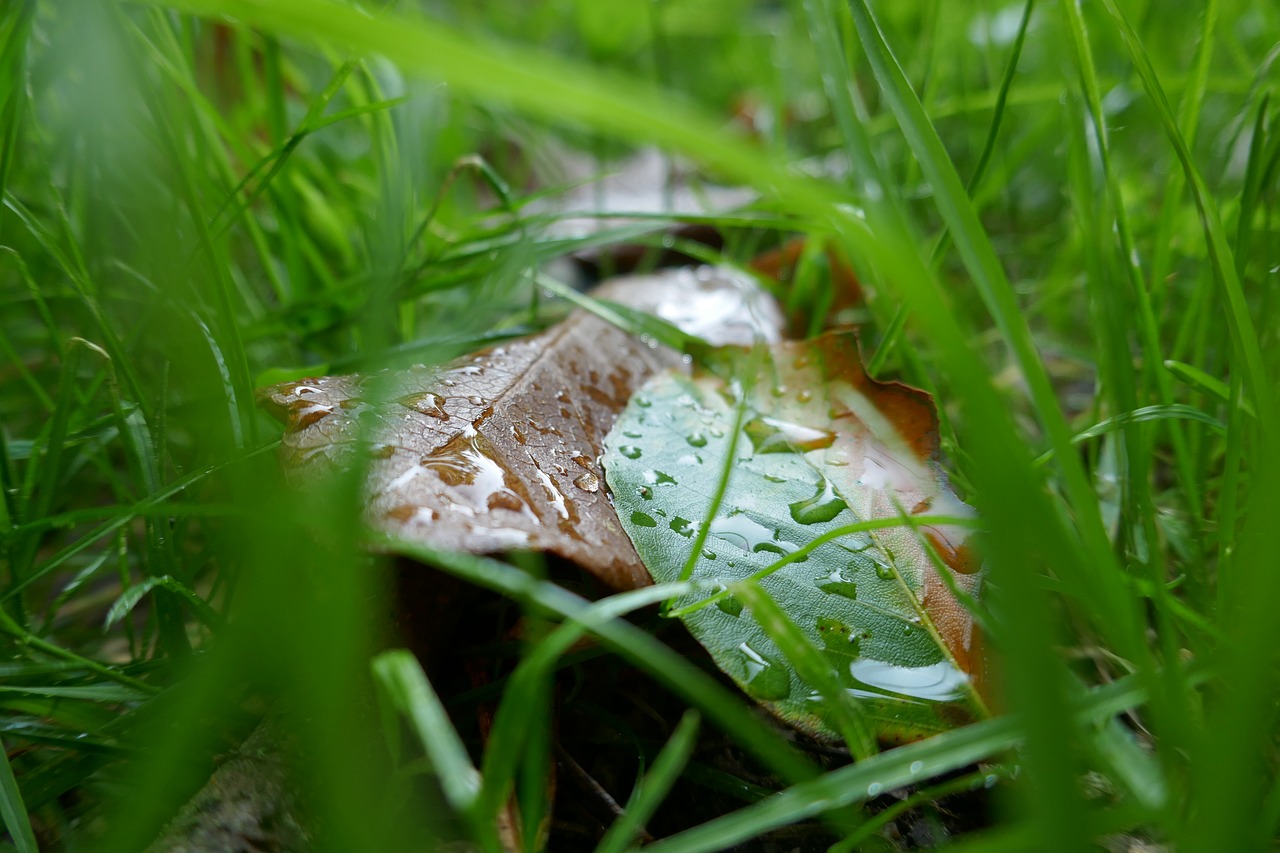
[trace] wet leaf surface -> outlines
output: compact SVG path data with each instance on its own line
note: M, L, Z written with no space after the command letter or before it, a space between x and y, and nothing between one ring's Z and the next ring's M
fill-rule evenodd
M574 561L612 587L626 589L649 584L649 578L609 504L598 459L604 439L635 388L656 370L683 364L680 353L634 337L584 311L539 335L499 346L439 367L301 380L261 390L258 401L287 424L281 454L290 477L303 486L355 462L361 446L368 453L367 520L372 527L403 539L480 554L527 548L550 552ZM686 331L719 343L776 340L781 319L767 297L740 276L706 267L616 280L593 295L661 317Z
M748 577L764 575L758 584L821 652L867 724L886 740L903 741L941 731L985 713L971 674L978 666L973 623L929 558L923 540L947 563L943 570L959 589L976 595L982 578L963 526L921 521L918 532L905 524L834 535L839 528L870 520L932 516L969 517L973 511L954 496L937 466L936 417L928 396L905 386L872 382L863 372L852 335L825 335L813 341L776 345L750 382L727 383L719 376L664 373L651 378L633 397L606 442L605 469L620 519L656 581L676 581L702 535L692 574L709 591L677 602L683 620L720 666L748 693L803 730L830 736L834 728L826 700L788 665L787 657L733 589ZM727 463L733 470L722 502L712 518L713 501ZM736 354L740 376L750 376L748 353Z

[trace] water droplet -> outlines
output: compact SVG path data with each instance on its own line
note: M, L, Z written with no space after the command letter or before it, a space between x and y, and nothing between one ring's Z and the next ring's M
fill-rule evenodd
M875 567L875 572L878 578L885 580L892 580L895 576L892 566L885 562L877 561Z
M483 375L484 369L481 367L473 365L469 365L458 368L457 372L462 375L475 376Z
M711 524L710 531L712 535L747 552L756 553L764 552L785 555L798 550L798 546L793 543L779 539L779 532L755 521L739 511L732 513L728 516L715 519Z
M652 405L652 401L643 397L637 396L632 399L635 405L642 408L647 408Z
M731 594L717 600L715 604L718 609L727 614L734 617L739 617L744 608L741 602Z
M656 520L651 516L645 513L638 511L634 511L631 515L630 519L633 525L638 527L653 528L657 526Z
M996 774L989 774L984 777L983 783L983 787L989 789L995 786L998 780Z
M808 403L812 398L812 393L807 389L803 389L797 393L797 400L801 403Z
M707 445L708 441L705 435L699 433L695 433L687 437L687 443L692 446L697 447L703 447Z
M655 471L655 484L676 485L677 481L669 475L660 471Z
M923 770L923 766L924 766L922 761L916 760L918 761L913 761L909 768L909 772L914 775L919 773Z
M738 646L743 673L743 684L745 689L758 699L775 701L784 699L790 694L790 680L785 668L754 649L745 642Z
M479 396L475 395L467 396L467 400L471 405L478 406L484 406L486 403L485 399Z
M848 625L838 620L828 617L817 617L815 626L820 638L828 649L834 650L846 655L857 655L859 651L859 639Z
M805 452L830 447L834 443L835 435L832 431L810 428L802 425L760 416L753 419L744 426L744 430L751 442L756 453Z
M449 415L444 406L444 398L432 393L423 393L410 395L400 398L397 402L421 414L445 421L449 420Z
M593 473L587 472L574 479L573 482L575 486L584 491L591 493L597 492L599 488L599 480Z
M714 552L709 549L704 548L702 552L702 556L706 559L710 561L716 560L718 555Z
M768 474L764 474L764 479L769 482L776 483L783 483L788 481L785 478Z
M688 538L693 535L695 529L691 522L687 519L677 516L669 524L670 529L683 537Z
M854 695L871 698L883 698L886 693L931 701L950 701L960 698L970 677L946 659L930 665L915 667L906 667L871 659L861 659L850 663L849 672L853 678L861 687L850 690Z
M643 500L652 500L652 491L648 486L643 486L637 489L637 493Z
M818 481L816 494L807 499L789 504L791 517L798 523L805 524L825 523L832 520L848 507L840 495L836 493L830 481L824 478Z
M838 595L851 599L857 599L857 590L856 583L846 578L840 571L836 570L829 575L820 577L814 580L815 585L824 593Z
M629 459L636 459L640 458L642 454L642 450L638 447L630 445L623 445L618 448L620 454Z
M883 788L882 784L873 782L874 783L869 784L867 790L867 795L870 797L874 797L878 795L882 792Z
M626 437L631 438L638 438L642 437L642 433L638 431L632 430L624 430L622 434Z

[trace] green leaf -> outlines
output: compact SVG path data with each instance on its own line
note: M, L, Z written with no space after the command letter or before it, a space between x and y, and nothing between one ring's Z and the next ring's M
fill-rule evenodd
M927 395L904 386L872 382L863 372L852 335L827 335L809 342L778 345L762 361L741 350L722 350L720 360L737 366L735 381L711 375L660 374L633 396L606 441L605 470L620 520L656 582L682 580L687 565L702 592L680 597L674 612L745 692L800 729L822 736L844 735L864 727L891 741L913 740L986 715L972 675L979 670L971 615L958 603L955 592L974 596L982 581L966 542L972 510L951 494L937 465L936 417ZM849 724L849 698L860 723ZM832 703L833 684L846 693Z

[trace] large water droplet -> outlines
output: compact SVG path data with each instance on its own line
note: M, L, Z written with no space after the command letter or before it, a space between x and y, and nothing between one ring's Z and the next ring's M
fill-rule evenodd
M623 445L618 448L620 454L629 459L636 459L640 458L642 454L642 450L638 447L630 445Z
M654 482L657 484L676 485L677 481L669 475L660 471L654 471L655 477Z
M677 516L669 524L670 529L683 537L688 538L692 536L695 530L691 522L687 519Z
M771 529L740 512L735 512L728 516L715 519L711 524L710 531L712 535L747 552L786 555L798 550L798 545L781 539L779 531Z
M634 511L631 515L631 520L632 524L638 527L653 528L657 526L656 520L651 516L645 513L638 511Z
M784 699L790 694L790 680L785 668L768 657L760 653L744 642L738 646L743 675L743 684L746 691L759 699L776 701Z
M819 481L815 495L807 499L789 504L791 517L798 523L805 524L825 523L832 520L848 507L840 495L836 493L830 481L824 478Z
M715 604L718 609L727 614L734 617L740 616L744 608L740 600L731 594L725 596L716 600Z
M448 421L450 416L444 407L444 398L432 393L413 394L400 398L397 402L422 414L441 420Z
M588 472L579 476L573 480L573 484L581 490L591 493L597 492L599 488L599 480L593 473Z
M870 659L861 659L850 663L849 672L860 687L850 691L857 696L876 698L883 697L885 693L931 701L950 701L960 698L970 677L947 660L920 667L907 667Z
M686 438L688 444L695 447L703 447L707 445L708 441L707 437L700 433L694 433Z
M836 570L829 575L816 578L814 583L823 593L838 595L851 599L856 599L857 595L856 583L846 578L840 571Z
M832 431L811 428L802 425L760 416L751 420L744 426L744 430L751 442L756 453L805 452L829 447L834 443L835 435Z

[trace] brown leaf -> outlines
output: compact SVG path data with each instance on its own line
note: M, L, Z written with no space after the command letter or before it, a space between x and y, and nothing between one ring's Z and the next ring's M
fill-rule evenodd
M360 441L368 445L367 522L376 530L437 547L480 553L522 549L544 550L576 562L613 588L628 590L651 582L609 503L598 458L608 431L635 388L655 370L681 364L680 354L634 338L583 310L542 334L468 356L441 367L303 380L260 390L259 402L286 423L281 456L292 478L302 484L351 463ZM781 321L775 306L753 285L727 271L701 267L613 281L594 295L654 314L715 344L750 344L754 338L776 341Z

